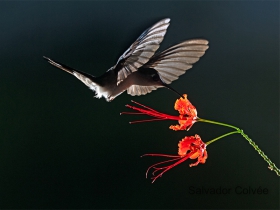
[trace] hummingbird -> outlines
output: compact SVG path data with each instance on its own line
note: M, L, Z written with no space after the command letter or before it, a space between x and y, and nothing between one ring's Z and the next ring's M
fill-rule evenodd
M165 35L170 22L170 18L165 18L156 23L144 31L136 40L119 58L116 64L109 69L101 76L95 76L75 69L51 59L47 57L43 56L50 64L74 76L95 92L95 97L98 98L104 97L109 102L125 91L132 96L138 96L146 94L161 87L165 87L182 96L179 92L172 88L169 84L190 69L194 63L198 61L208 48L208 41L204 39L192 39L184 41L169 48L159 53L155 53L159 47Z

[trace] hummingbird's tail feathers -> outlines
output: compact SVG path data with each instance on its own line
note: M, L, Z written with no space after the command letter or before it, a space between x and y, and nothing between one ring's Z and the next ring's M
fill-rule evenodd
M200 57L204 55L206 50L209 48L207 40L201 39L193 39L191 40L187 40L171 47L164 51L153 56L148 63L147 63L142 67L147 68L152 68L158 71L162 80L167 84L169 84L173 81L177 79L181 75L185 73L188 69L192 68L192 65L200 59Z
M57 62L45 56L43 56L44 59L48 61L48 63L49 63L54 66L68 73L73 74L73 73L75 70L70 67L67 66L63 64Z
M54 66L64 71L73 75L74 75L75 72L79 73L90 78L94 78L94 76L87 73L83 72L79 70L77 70L66 65L51 59L45 56L43 56L44 59L48 61L48 63L49 63Z
M73 75L81 81L87 86L91 89L95 91L96 90L96 86L95 77L91 75L81 71L77 70L65 65L51 59L47 57L43 56L43 58L47 60L50 64L64 71Z

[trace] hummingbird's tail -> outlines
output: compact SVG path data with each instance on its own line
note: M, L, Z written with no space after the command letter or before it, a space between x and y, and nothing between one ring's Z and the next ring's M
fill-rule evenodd
M45 56L43 56L44 59L48 61L48 63L49 63L54 66L64 71L73 75L74 75L75 71L76 72L89 77L93 77L93 76L84 72L77 70L66 65L58 62L49 58Z
M146 68L152 68L158 71L162 80L167 84L169 84L173 81L177 79L181 75L185 73L188 69L192 68L192 64L196 63L209 47L208 45L208 41L203 39L194 39L190 40L187 40L171 47L164 51L153 56L143 67Z
M62 64L47 57L43 56L44 59L48 61L48 63L49 63L54 66L66 72L71 74L77 78L90 88L90 89L95 90L96 90L96 85L97 85L95 77L89 74L72 68L66 65Z
M75 70L70 67L69 67L65 65L55 61L45 56L43 56L44 59L48 61L48 63L49 63L54 66L68 73L73 74L73 73Z

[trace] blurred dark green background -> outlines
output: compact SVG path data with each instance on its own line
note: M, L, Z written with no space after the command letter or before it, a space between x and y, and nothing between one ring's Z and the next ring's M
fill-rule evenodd
M177 154L177 143L186 135L199 134L205 142L232 130L211 124L196 123L189 132L176 132L169 130L168 126L175 123L170 121L128 125L129 121L140 119L139 116L119 116L120 112L129 110L124 106L132 99L166 113L176 114L173 108L176 95L165 89L160 89L145 96L133 97L124 93L118 97L111 103L93 98L94 93L75 78L53 67L41 58L44 55L76 68L99 76L116 63L118 58L143 31L159 20L166 17L171 18L171 23L160 50L187 39L194 38L204 38L209 40L210 48L198 63L188 72L171 85L180 92L187 93L191 101L197 108L199 117L229 123L242 128L259 146L278 167L279 163L279 1L118 1L108 1L104 2L92 1L77 2L73 1L42 1L16 2L0 1L0 97L0 208L103 208L169 208L194 209L198 208L271 209L279 209L279 177L268 169L266 163L242 137L238 135L228 137L210 145L207 149L209 155L206 164L191 168L188 161L176 167L165 174L153 184L145 176L146 167L163 159L150 157L140 158L143 153L156 153ZM189 187L202 188L230 188L232 193L225 195L190 194ZM238 194L233 191L238 186L248 189L267 188L269 194Z

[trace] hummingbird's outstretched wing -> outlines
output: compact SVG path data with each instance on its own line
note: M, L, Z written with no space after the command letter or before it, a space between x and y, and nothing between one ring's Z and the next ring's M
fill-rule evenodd
M159 73L161 78L165 83L169 84L173 81L177 79L181 75L185 73L188 69L192 68L192 65L198 61L200 57L204 55L206 50L209 48L207 40L201 39L194 39L190 40L187 40L171 47L164 51L153 56L150 60L144 67L147 68L151 68L156 69Z
M131 73L136 71L142 66L149 61L149 59L153 56L155 52L158 48L163 39L167 29L169 25L170 20L169 18L165 18L152 26L143 32L137 39L124 53L119 59L114 69L118 73L117 84L118 84L124 80Z
M200 59L200 57L204 55L206 50L209 48L207 40L201 39L190 39L192 40L187 40L180 43L171 47L166 50L155 55L142 67L145 68L152 68L158 71L159 74L162 81L168 84L177 79L181 75L185 73L188 69L192 68L192 65ZM133 95L144 95L160 87L161 86L142 86L134 85L127 89L128 94Z

